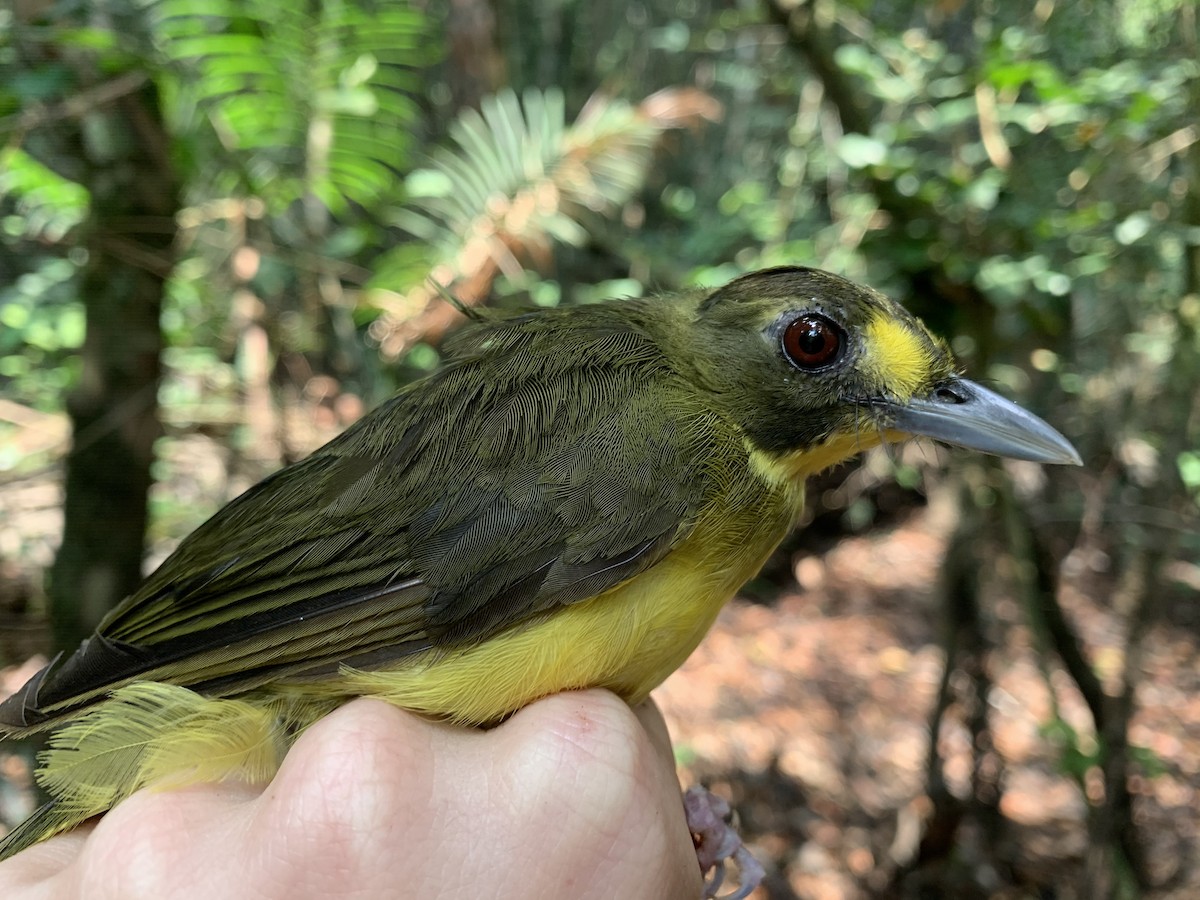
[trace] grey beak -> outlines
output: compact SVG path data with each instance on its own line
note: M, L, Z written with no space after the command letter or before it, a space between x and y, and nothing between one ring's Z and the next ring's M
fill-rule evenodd
M1068 440L1043 420L1003 397L970 380L955 378L939 386L927 398L914 398L905 404L890 402L882 404L890 414L892 429L916 436L924 436L956 446L1010 458L1050 464L1082 465L1082 459Z

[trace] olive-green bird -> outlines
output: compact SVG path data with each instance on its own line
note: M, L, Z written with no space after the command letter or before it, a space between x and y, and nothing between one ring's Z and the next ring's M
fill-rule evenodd
M881 442L924 436L984 452L1049 463L1080 463L1072 446L1046 423L958 374L945 344L886 296L833 275L807 268L778 268L746 275L721 288L482 319L456 333L449 364L406 389L309 457L274 474L230 503L200 527L67 658L58 657L0 706L0 735L19 736L56 728L36 776L52 799L0 842L0 859L106 811L143 785L270 777L299 731L350 698L368 696L459 723L491 724L540 697L564 690L601 686L636 704L685 660L711 626L720 608L758 569L799 517L806 477Z

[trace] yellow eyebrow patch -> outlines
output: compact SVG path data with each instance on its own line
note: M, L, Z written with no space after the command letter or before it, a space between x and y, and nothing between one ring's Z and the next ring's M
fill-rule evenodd
M929 383L934 359L928 342L904 324L891 319L881 313L875 316L865 329L865 350L860 367L872 378L880 383L899 400L907 401L921 388Z

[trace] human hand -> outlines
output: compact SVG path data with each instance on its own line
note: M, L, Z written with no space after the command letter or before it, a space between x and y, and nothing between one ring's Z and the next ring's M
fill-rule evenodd
M633 711L607 691L560 694L533 704L490 732L434 723L375 700L356 700L312 726L293 746L275 779L265 788L230 783L134 794L98 822L34 847L0 865L0 896L17 900L127 900L173 898L325 900L389 897L488 900L612 900L693 900L701 895L700 869L684 815L666 724L652 702Z

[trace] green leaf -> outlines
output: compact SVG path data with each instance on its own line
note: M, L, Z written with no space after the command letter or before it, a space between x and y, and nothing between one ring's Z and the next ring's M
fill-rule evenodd
M1153 217L1147 212L1136 212L1129 216L1116 226L1113 233L1119 243L1126 245L1134 244L1149 233L1153 224Z
M200 108L219 130L222 145L240 159L228 168L246 179L245 189L262 197L280 215L310 191L332 210L345 213L349 201L374 210L400 200L401 180L394 174L406 165L420 111L411 93L422 90L414 71L429 60L437 43L429 39L430 20L403 0L383 4L362 0L323 4L279 4L265 0L205 2L198 0L149 0L164 67L175 75L175 105ZM311 128L329 124L328 139L312 141Z
M840 158L851 168L864 168L870 166L882 164L885 160L887 151L884 144L874 139L860 134L851 133L843 136L837 146L837 152Z

